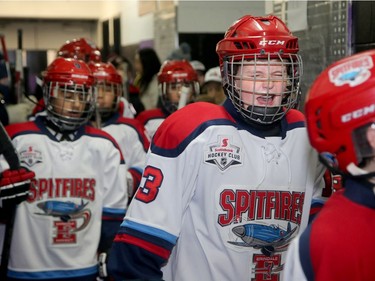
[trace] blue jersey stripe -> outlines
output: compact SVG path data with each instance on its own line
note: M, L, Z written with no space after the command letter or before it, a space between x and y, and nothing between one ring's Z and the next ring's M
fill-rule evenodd
M48 279L67 278L82 277L90 275L97 274L97 265L88 268L73 270L75 269L63 270L48 271L30 272L19 272L11 270L8 270L8 277L14 278L25 279L39 280Z
M126 212L126 210L124 209L107 208L105 208L107 207L103 208L103 215L124 215Z
M125 219L121 225L121 227L125 227L139 231L165 240L174 245L176 244L177 238L177 237L171 234L159 229L152 227L140 224L132 221L126 220Z

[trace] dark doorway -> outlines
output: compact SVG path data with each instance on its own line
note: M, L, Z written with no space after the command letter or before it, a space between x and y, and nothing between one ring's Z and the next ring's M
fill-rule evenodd
M114 53L119 54L121 54L121 22L119 17L113 19L113 32L114 44L113 49Z
M191 59L201 61L205 65L207 69L218 66L219 62L218 56L216 53L216 45L219 41L223 39L224 33L217 34L207 33L208 34L202 33L179 33L179 43L186 42L191 46Z
M109 39L109 21L107 20L102 23L102 47L103 45L101 52L102 56L102 60L105 61L107 60L110 50Z

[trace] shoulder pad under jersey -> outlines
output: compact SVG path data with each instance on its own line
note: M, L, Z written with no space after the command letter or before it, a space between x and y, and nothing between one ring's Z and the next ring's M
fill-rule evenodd
M187 146L190 141L194 139L208 127L214 125L226 125L235 123L234 119L229 114L224 107L210 103L202 102L197 102L186 106L178 110L165 119L156 132L151 145L152 149L175 150L179 150L180 152Z
M30 121L29 122L17 123L11 124L7 126L6 125L6 130L10 138L11 139L12 139L18 135L33 133L37 133L35 134L41 133L40 129L39 128L34 122Z
M300 126L305 127L305 117L303 113L297 110L293 109L292 109L288 111L286 115L286 119L288 124L288 128L290 126L295 126L298 124L300 124Z

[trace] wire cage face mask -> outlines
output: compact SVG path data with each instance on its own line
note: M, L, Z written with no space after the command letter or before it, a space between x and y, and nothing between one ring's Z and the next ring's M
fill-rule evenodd
M159 91L163 107L167 112L172 113L184 106L195 101L195 99L199 92L199 83L196 81L182 81L180 82L167 82L159 83ZM174 92L178 95L178 99L174 100L171 99L172 92Z
M224 76L224 87L228 96L237 110L243 117L247 121L251 121L262 124L271 124L281 119L291 108L295 108L298 103L300 94L300 80L302 73L302 60L300 56L296 54L267 54L238 54L225 57L223 66Z
M44 93L45 102L49 119L62 130L75 130L82 125L88 122L95 109L96 101L96 90L91 86L87 87L86 85L61 83L55 82L49 82L45 84Z
M101 81L96 84L97 92L97 109L102 118L106 118L113 114L113 113L117 112L120 100L120 98L122 95L122 89L123 89L121 84L113 83L106 81ZM110 104L104 102L104 100L107 100L108 98L113 100Z

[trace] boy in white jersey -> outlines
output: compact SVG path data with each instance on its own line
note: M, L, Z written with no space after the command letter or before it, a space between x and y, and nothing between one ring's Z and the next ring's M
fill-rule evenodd
M96 127L100 128L114 137L120 148L126 160L128 169L127 176L129 191L129 198L133 195L140 181L145 163L146 154L150 144L150 140L146 134L146 130L142 124L137 120L133 118L126 118L122 116L118 110L123 91L122 82L122 78L115 68L111 63L97 62L89 62L88 65L96 79L98 93L97 108L94 120L91 123Z
M275 16L262 17L244 16L231 26L217 46L220 63L223 86L228 97L222 106L209 103L197 102L180 109L165 119L154 135L142 180L112 246L109 265L110 272L115 280L145 279L150 280L212 280L283 280L281 275L285 261L285 252L290 242L300 230L306 227L313 198L322 203L321 193L324 186L323 175L325 168L319 163L317 154L309 144L302 113L294 109L300 93L299 84L302 71L302 63L298 51L298 39L294 37L283 22Z
M36 176L27 201L20 204L17 209L10 252L10 259L8 269L8 280L95 280L98 273L97 258L98 248L102 248L99 242L111 241L125 212L128 200L127 195L126 166L120 150L114 139L103 131L86 125L95 108L97 92L93 90L94 79L89 68L83 61L67 58L56 58L43 74L44 82L44 99L48 116L37 116L34 121L10 125L6 128L14 146L18 152L21 164L35 172Z

